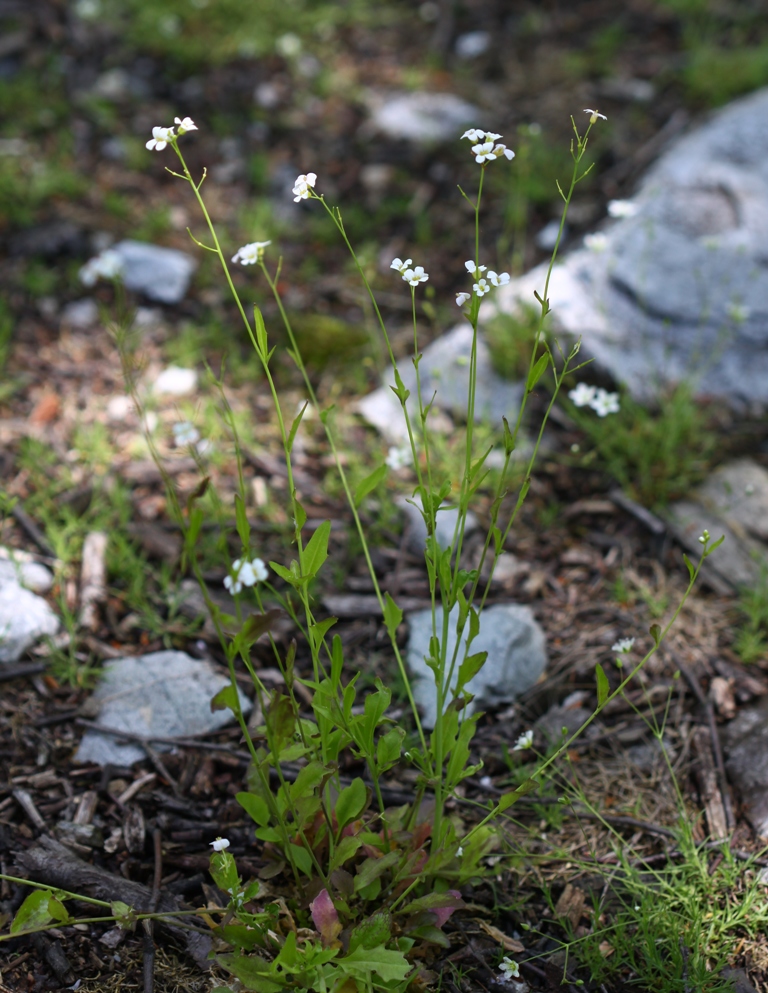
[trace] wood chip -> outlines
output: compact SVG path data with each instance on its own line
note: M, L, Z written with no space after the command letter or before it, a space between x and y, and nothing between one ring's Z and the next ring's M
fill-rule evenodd
M114 800L118 805L123 806L126 804L144 788L154 782L157 778L157 773L147 773L136 780L123 792Z
M577 927L583 913L586 899L586 893L581 889L569 883L565 887L555 907L554 914L560 918L564 918L569 920L573 928Z
M474 919L484 931L506 951L520 954L526 952L522 943L508 936L498 928L481 919Z
M722 797L718 785L718 779L713 757L709 727L700 727L695 730L693 737L694 748L698 758L697 777L701 801L705 811L710 836L715 840L727 837L727 824L725 810Z
M716 676L711 681L709 695L719 715L726 720L730 720L734 718L737 710L732 687L732 681L721 676Z
M80 590L80 624L90 630L95 630L99 624L97 605L105 599L107 594L106 583L106 552L108 541L106 533L93 531L87 534L83 545Z

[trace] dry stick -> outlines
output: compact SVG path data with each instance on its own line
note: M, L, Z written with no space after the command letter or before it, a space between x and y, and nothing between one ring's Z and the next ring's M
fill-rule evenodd
M84 542L82 554L80 594L80 610L79 621L81 626L92 631L96 629L99 622L97 605L106 598L106 554L108 539L106 533L94 531L88 533Z
M143 948L144 952L143 969L144 993L153 993L154 985L155 945L153 935L153 920L143 920L144 933ZM159 901L162 872L162 836L159 828L155 828L153 832L154 864L153 883L148 911L153 914L157 911L157 906Z
M44 534L31 518L26 512L21 504L17 502L12 509L11 513L19 525L39 548L48 556L55 559L55 553Z
M712 750L719 788L722 798L727 830L732 831L735 827L735 819L729 790L727 782L721 745L715 719L714 709L711 703L704 694L696 678L675 650L667 647L667 651L682 674L700 704L706 712Z
M18 678L37 675L45 671L45 663L35 662L33 663L24 663L13 666L3 666L0 672L0 682L6 681Z

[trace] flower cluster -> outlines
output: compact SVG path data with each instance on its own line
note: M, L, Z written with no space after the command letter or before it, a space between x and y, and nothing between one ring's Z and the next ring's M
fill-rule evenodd
M619 397L617 393L610 393L603 389L581 383L567 394L576 407L590 406L598 416L603 417L613 413L618 413L620 409Z
M611 650L620 654L628 654L631 650L634 644L635 640L634 638L625 638L619 640L613 644Z
M234 263L238 262L243 265L247 265L260 263L263 257L266 247L270 245L272 241L268 241L250 243L243 246L235 253L231 260Z
M403 261L399 258L395 258L390 265L391 268L401 273L403 280L409 283L412 287L417 287L421 282L425 282L430 278L421 265L411 269L412 259L407 259Z
M477 163L483 164L503 156L510 160L515 157L515 153L502 143L495 144L501 135L473 128L466 131L461 137L466 138L475 143L471 149Z
M533 743L533 730L530 729L519 736L513 749L513 751L526 750L531 748Z
M302 199L308 199L310 196L310 189L314 187L317 179L316 173L303 174L298 176L292 191L294 195L294 203Z
M197 130L197 127L189 116L182 119L176 117L174 121L176 127L178 125L178 135L174 134L174 126L168 127L153 127L152 132L152 138L146 144L146 148L150 150L162 151L168 144L173 142L175 139L192 130Z
M251 561L244 559L234 560L230 574L224 578L224 586L233 596L240 593L244 586L251 587L258 582L266 580L268 575L266 565L259 557Z
M79 279L85 286L93 287L100 278L107 279L116 279L122 277L123 271L123 264L121 256L112 249L107 249L89 260L79 271Z
M200 440L200 434L191 422L185 421L174 424L172 429L174 438L175 446L180 447L194 445Z
M477 265L473 260L469 260L464 263L468 273L477 279L472 288L480 299L493 288L505 285L510 282L509 272L497 273L491 270L487 270L487 266ZM459 292L456 297L456 304L461 307L471 299L471 294L467 292Z

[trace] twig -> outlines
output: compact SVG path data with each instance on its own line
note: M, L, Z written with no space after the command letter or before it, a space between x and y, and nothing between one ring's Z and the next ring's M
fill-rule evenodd
M12 791L12 796L19 804L37 829L43 833L47 830L46 822L38 810L29 791L18 788Z
M143 948L144 952L143 969L144 993L153 993L154 985L155 946L153 932L153 920L143 920L144 933ZM162 875L162 836L159 828L155 828L153 832L154 864L153 884L149 904L149 913L156 913L159 900Z
M19 525L39 548L47 555L54 558L55 554L45 535L26 512L20 503L16 503L13 507L11 513Z
M85 629L95 630L99 622L97 605L106 598L106 564L105 559L108 539L106 533L95 531L87 534L84 542L82 554L79 622Z
M609 497L612 502L632 515L656 536L660 537L666 533L667 527L663 521L650 511L632 499L620 489L614 489L609 493Z
M45 663L24 663L13 666L3 666L0 672L0 682L6 681L18 678L37 675L45 671Z

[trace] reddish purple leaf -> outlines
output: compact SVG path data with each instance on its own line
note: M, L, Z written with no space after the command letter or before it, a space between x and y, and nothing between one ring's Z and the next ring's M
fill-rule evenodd
M310 904L311 915L316 929L320 933L324 947L333 947L342 928L337 911L327 890L323 888Z

